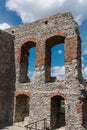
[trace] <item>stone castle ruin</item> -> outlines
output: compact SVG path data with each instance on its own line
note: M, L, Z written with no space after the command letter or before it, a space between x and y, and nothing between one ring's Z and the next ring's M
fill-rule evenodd
M50 130L58 129L63 127L67 130L86 130L87 122L87 82L82 78L81 67L81 41L79 36L78 25L73 19L72 15L68 12L69 13L60 13L56 15L36 21L29 24L22 25L8 29L4 31L0 31L0 126L3 123L16 123L19 125L21 121L27 128L33 129L31 128L40 129L52 129ZM64 43L64 48L65 70L65 80L58 80L54 77L51 76L51 48L58 44ZM31 82L27 75L29 51L32 47L36 47L35 71L35 76L34 83ZM33 127L29 124L32 123Z

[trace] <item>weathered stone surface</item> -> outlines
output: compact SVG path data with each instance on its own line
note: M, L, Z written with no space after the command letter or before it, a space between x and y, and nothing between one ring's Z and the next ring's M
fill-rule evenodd
M13 118L12 115L13 117L13 107L14 91L14 87L15 89L14 83L15 79L14 64L14 46L13 48L14 44L13 43L14 37L7 33L2 31L0 31L0 124L5 121L6 123L7 121L11 123Z

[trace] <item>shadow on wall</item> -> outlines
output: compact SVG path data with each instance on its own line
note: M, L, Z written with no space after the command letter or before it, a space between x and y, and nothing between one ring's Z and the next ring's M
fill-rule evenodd
M87 91L83 90L82 93L84 97L81 99L83 103L82 104L82 114L83 112L82 117L82 124L85 129L87 129Z
M20 80L19 78L20 83L26 83L30 82L30 80L27 74L28 74L28 70L29 72L31 71L27 69L29 68L28 67L30 64L29 58L30 56L30 52L31 48L32 48L36 47L36 43L29 41L25 43L24 43L21 48L21 52L20 65Z
M8 125L13 123L13 117L14 103L14 99L15 83L15 68L14 49L13 36L7 33L2 31L0 34L0 128L3 128Z

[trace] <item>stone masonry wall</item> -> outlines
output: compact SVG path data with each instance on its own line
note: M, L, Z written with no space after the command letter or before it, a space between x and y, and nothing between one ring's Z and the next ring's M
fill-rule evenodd
M13 36L12 36L9 34L0 30L0 124L5 123L3 122L8 122L12 123L13 121L13 106L14 102L13 100L14 96L13 92L14 86L14 79L15 81L14 72L14 59L13 44Z
M28 95L30 100L29 105L30 103L29 116L29 123L36 121L43 118L47 118L48 120L48 126L51 127L50 123L51 119L51 101L52 97L56 96L60 96L65 99L65 118L66 130L83 130L87 129L83 126L83 100L84 94L87 90L87 83L82 79L81 68L81 43L78 30L78 26L76 22L74 21L72 16L71 13L60 13L55 15L48 18L42 19L32 23L23 25L6 30L10 34L15 36L14 45L15 53L15 66L16 74L15 89L14 110L14 122L15 120L16 104L17 99L16 101L18 95ZM51 67L51 54L50 52L51 48L57 44L62 44L60 43L64 43L64 47L65 55L64 53L65 63L65 79L64 81L60 81L50 75ZM36 61L35 76L34 83L27 79L26 71L27 63L25 63L25 60L20 60L24 57L28 57L27 52L31 47L35 46L36 48ZM23 82L20 82L20 73L22 76L23 81L21 80ZM22 66L22 72L21 69L21 64ZM42 125L40 122L39 126Z

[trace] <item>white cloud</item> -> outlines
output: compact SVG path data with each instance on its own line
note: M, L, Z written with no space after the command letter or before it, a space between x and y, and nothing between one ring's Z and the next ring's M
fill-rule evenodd
M86 62L86 58L82 56L81 59L82 63L85 64Z
M85 67L82 71L83 76L86 80L87 78L87 67Z
M27 77L28 75L28 78L32 81L30 82L34 82L35 76L35 71L28 71Z
M21 18L24 23L27 22L31 22L40 18L46 17L50 15L52 15L59 12L72 12L73 15L76 20L80 25L84 19L87 19L87 0L7 0L6 5L8 9L16 12Z
M82 62L84 59L83 55L81 58Z
M2 30L12 27L7 23L4 23L0 24L0 29Z
M51 71L51 76L56 77L56 78L61 80L65 78L65 66L56 66L52 68Z
M87 48L83 50L83 55L87 55Z
M86 67L85 66L82 62L82 68Z
M75 17L75 19L80 26L82 22L82 19L81 21L82 17L83 16L79 15Z
M62 54L62 50L58 50L58 54Z

